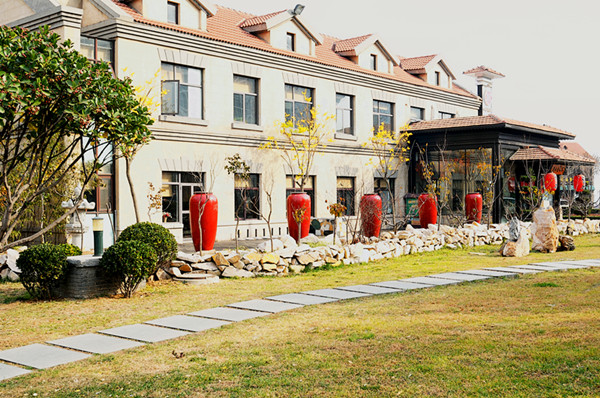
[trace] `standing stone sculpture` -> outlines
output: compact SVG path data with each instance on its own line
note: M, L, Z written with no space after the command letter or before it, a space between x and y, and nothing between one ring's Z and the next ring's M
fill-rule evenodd
M527 238L525 230L521 228L520 222L517 217L513 217L509 223L509 238L502 250L502 255L508 257L522 257L528 255L530 251L529 246L529 239Z
M548 253L556 252L559 241L559 234L554 211L548 204L545 200L542 206L533 213L533 222L531 228L533 243L532 250Z

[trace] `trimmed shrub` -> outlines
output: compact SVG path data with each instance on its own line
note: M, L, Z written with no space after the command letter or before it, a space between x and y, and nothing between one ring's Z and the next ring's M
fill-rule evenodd
M59 246L60 245L44 244L33 246L22 252L17 260L17 265L21 270L20 279L23 285L32 297L38 299L51 299L51 289L56 286L65 273L67 268L65 249Z
M135 240L118 240L115 244L111 246L104 252L99 265L108 273L114 275L120 279L121 283L121 291L125 297L130 297L141 281L149 277L156 270L157 256L153 248L149 245L143 242Z
M67 257L73 256L77 256L82 254L82 252L80 248L74 245L66 243L58 245L63 251Z
M146 243L153 248L157 256L157 263L155 268L149 275L153 274L162 266L168 266L170 261L176 258L178 248L175 238L171 232L161 225L149 222L140 222L132 225L126 228L120 235L117 241L129 241L134 240Z

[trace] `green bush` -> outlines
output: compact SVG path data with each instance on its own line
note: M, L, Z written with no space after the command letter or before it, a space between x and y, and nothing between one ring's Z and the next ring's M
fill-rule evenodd
M135 240L119 240L116 243L108 248L104 253L100 261L101 267L110 274L117 276L121 282L121 290L125 297L130 297L140 282L150 276L156 270L157 256L154 250L149 244Z
M175 259L178 249L176 239L169 230L162 226L151 222L142 222L127 227L120 235L117 241L127 241L134 240L146 243L153 248L157 256L157 263L155 269L149 274L153 274L162 266L167 266L171 260Z
M65 243L66 244L62 244L58 245L63 251L67 257L73 256L77 256L82 254L82 252L80 248L76 246L71 244Z
M32 297L38 299L51 299L51 291L53 287L57 285L60 280L65 274L67 267L66 259L67 257L65 249L58 245L46 244L33 246L22 252L17 260L17 265L21 270L20 279L23 285Z

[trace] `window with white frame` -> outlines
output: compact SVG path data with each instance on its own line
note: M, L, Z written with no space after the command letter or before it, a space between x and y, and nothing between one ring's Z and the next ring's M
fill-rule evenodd
M242 76L234 75L234 93L233 97L234 105L234 121L249 124L258 124L258 79Z
M342 94L337 93L336 96L336 132L346 134L354 134L353 111L354 101L354 97L350 95Z
M162 74L161 83L162 87L161 110L161 114L203 119L203 77L201 69L185 66L166 63L161 63L161 70Z

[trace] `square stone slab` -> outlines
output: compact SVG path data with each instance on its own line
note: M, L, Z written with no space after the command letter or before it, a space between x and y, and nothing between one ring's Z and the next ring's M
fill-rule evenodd
M511 272L502 271L498 270L491 271L493 270L486 270L476 269L478 270L457 271L457 273L462 274L478 275L482 276L497 277L515 277L519 274L515 271Z
M318 290L306 291L301 293L312 295L325 297L337 299L341 300L346 299L351 299L356 298L367 297L372 294L354 292L342 290L334 289L320 289Z
M528 265L534 265L547 267L554 268L558 270L563 270L576 269L587 268L584 266L579 266L566 264L562 263L563 264L556 262L542 262L538 263L533 263Z
M355 292L364 293L375 295L382 294L394 293L398 293L401 289L371 285L355 285L351 286L346 286L337 288L335 289L342 290L346 290Z
M402 290L410 290L421 289L436 286L433 284L415 283L403 281L386 281L382 282L376 282L369 285L380 287L390 288Z
M177 329L193 332L197 332L214 328L217 328L230 323L226 321L203 318L181 315L174 315L176 316L167 317L144 322L147 324L166 327L168 328Z
M96 354L104 354L145 345L143 343L99 334L91 334L80 335L49 341L47 343L63 347Z
M542 272L543 271L527 269L519 268L518 267L520 266L513 266L509 267L496 267L486 268L486 269L494 271L498 271L513 272L521 274L534 274Z
M99 332L105 334L128 339L146 342L150 343L162 341L188 335L188 332L143 324L133 324L135 325L130 325L103 330Z
M512 268L527 269L531 270L535 270L543 272L558 271L560 271L560 269L553 267L543 266L528 264L527 265L511 266L509 267Z
M571 261L562 261L561 263L584 266L591 267L600 267L600 260L573 260Z
M338 301L338 299L322 297L298 293L294 293L290 294L286 294L268 297L266 299L285 302L296 304L309 305L320 304Z
M486 276L466 274L457 273L451 272L447 272L449 273L443 273L431 275L430 277L440 278L447 279L462 281L474 281L487 279L491 278L490 276Z
M14 366L0 363L0 381L30 373L31 371Z
M266 312L275 313L284 311L303 307L303 305L297 304L279 302L267 300L259 299L255 299L257 300L252 300L229 304L228 307L238 308L243 309Z
M207 309L190 313L187 315L223 320L232 322L236 322L245 320L269 315L269 313L238 309L234 308L222 307L217 307L215 308Z
M91 355L83 353L65 349L53 346L49 346L40 344L32 344L26 346L15 348L0 352L0 359L9 362L38 369L43 369L72 362L84 359Z
M425 284L438 286L442 285L455 284L461 283L461 281L448 279L438 278L427 276L423 277L415 277L411 278L403 279L401 281Z

